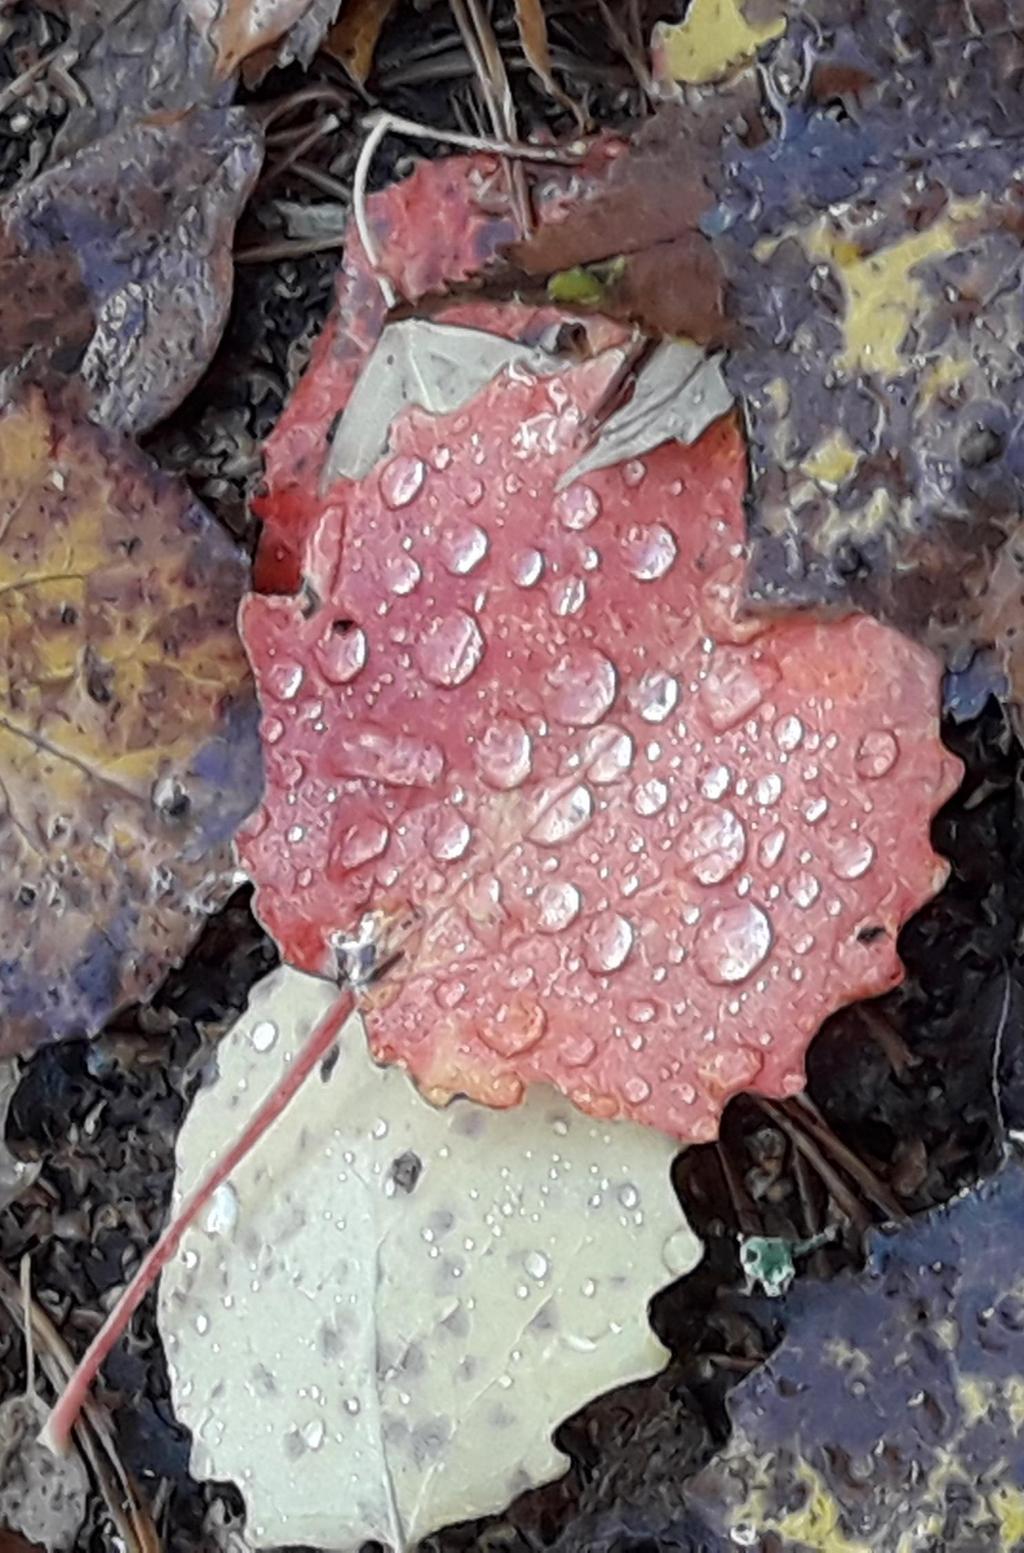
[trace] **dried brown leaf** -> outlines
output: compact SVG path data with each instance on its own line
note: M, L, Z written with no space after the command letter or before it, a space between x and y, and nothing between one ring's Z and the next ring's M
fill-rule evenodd
M365 85L373 67L376 49L383 28L395 7L396 0L346 0L337 23L331 28L323 45L324 51L340 62L360 86Z
M232 244L235 222L259 171L263 141L248 114L242 109L207 109L124 126L18 189L0 205L0 392L19 376L40 382L78 372L93 416L106 425L136 432L147 430L177 406L202 375L220 339L230 304L234 273Z
M298 59L303 65L309 63L338 12L342 0L181 0L198 32L210 42L216 53L216 74L222 79L230 78L243 62L255 55L265 56L261 65L282 64Z

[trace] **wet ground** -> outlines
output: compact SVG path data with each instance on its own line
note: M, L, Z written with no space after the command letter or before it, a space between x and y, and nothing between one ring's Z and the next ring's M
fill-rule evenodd
M935 845L953 864L948 885L902 935L907 981L887 998L844 1011L829 1022L810 1051L809 1099L780 1106L741 1099L729 1106L720 1143L689 1151L676 1166L679 1191L708 1251L701 1269L656 1299L650 1317L673 1357L663 1376L592 1403L558 1432L573 1465L564 1480L525 1496L501 1515L430 1538L436 1553L561 1550L649 1553L702 1546L686 1525L685 1481L724 1437L726 1392L778 1341L786 1323L786 1301L746 1292L738 1254L739 1235L767 1234L800 1241L828 1232L822 1247L797 1260L798 1279L827 1278L859 1260L863 1231L871 1223L938 1204L995 1166L1003 1127L1024 1127L1024 1000L1017 941L1023 896L1021 753L999 710L991 704L974 720L945 730L967 767L964 786L935 822ZM170 1192L175 1132L224 1032L275 957L240 891L149 1008L127 1012L99 1040L43 1050L30 1061L11 1108L7 1138L20 1157L39 1164L37 1180L0 1218L0 1261L15 1278L29 1253L33 1294L78 1352L163 1221ZM328 306L336 252L259 259L259 249L289 241L278 201L311 201L311 187L285 173L264 184L238 242L257 258L240 265L232 324L212 371L177 416L150 441L161 463L184 471L224 523L249 541L245 495L259 476L258 443L272 424ZM97 1399L109 1411L121 1460L140 1483L166 1553L243 1553L241 1503L233 1490L190 1480L188 1435L174 1423L150 1299L107 1368ZM445 32L422 28L413 47L406 33L387 36L379 72L388 106L437 123L444 112L472 123L469 64ZM43 91L0 118L0 179L7 184L43 159L61 108ZM636 111L636 90L628 71L591 52L576 32L554 28L558 48L575 50L582 84L602 83L595 109L611 119ZM0 1397L24 1385L24 1347L19 1331L0 1310ZM350 176L357 139L343 122L316 155L342 188ZM115 1545L101 1496L95 1495L77 1547L84 1553L107 1553ZM525 122L547 111L518 72ZM401 170L401 146L380 167L381 178ZM52 41L60 28L35 18ZM273 83L278 95L302 83Z

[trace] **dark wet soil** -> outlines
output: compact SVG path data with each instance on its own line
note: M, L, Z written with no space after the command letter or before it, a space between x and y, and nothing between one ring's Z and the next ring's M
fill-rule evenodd
M786 1326L786 1301L744 1292L737 1237L765 1233L799 1241L828 1229L826 1246L797 1261L799 1279L827 1278L859 1261L863 1228L893 1214L925 1211L995 1167L1004 1126L1024 1127L1024 996L1017 940L1024 900L1021 753L1000 711L992 704L976 720L947 728L947 740L967 764L964 786L935 823L935 845L953 864L948 885L902 935L907 981L889 997L835 1015L809 1054L810 1102L774 1107L739 1098L726 1113L720 1144L693 1149L677 1162L678 1189L708 1249L702 1268L657 1298L650 1319L673 1356L663 1376L596 1401L560 1428L558 1440L573 1462L566 1476L487 1520L450 1529L429 1540L434 1553L645 1553L702 1548L686 1517L686 1480L725 1436L727 1391L778 1341ZM41 1050L28 1064L8 1118L7 1140L20 1156L39 1163L38 1179L0 1218L0 1259L14 1276L29 1253L34 1294L78 1353L162 1224L170 1194L175 1134L223 1033L275 957L242 892L212 921L195 951L148 1008L128 1012L97 1040ZM240 265L232 326L201 389L150 442L160 461L185 473L223 521L245 541L253 538L244 499L259 475L258 442L272 425L329 303L336 252ZM110 1412L120 1453L150 1502L166 1553L244 1553L242 1506L233 1489L191 1481L188 1434L174 1423L150 1299L106 1369L96 1397ZM465 58L435 6L410 30L393 28L381 50L379 75L389 107L431 122L472 122L472 85ZM565 7L556 7L555 44L572 55L598 115L616 119L636 110L636 89L622 62L605 57ZM10 114L0 117L0 182L7 184L44 159L60 108L45 93L26 101L12 131ZM311 200L315 192L286 175L264 187L239 237L242 250L281 236L278 199ZM0 1398L24 1385L24 1349L20 1334L0 1310ZM343 124L315 154L342 184L350 175L357 137ZM77 1545L81 1553L111 1553L113 1530L97 1495ZM548 111L519 71L514 75L526 124ZM293 77L265 84L263 95L281 95L302 83ZM401 145L379 168L380 179L401 171ZM59 39L59 26L36 20L20 24Z

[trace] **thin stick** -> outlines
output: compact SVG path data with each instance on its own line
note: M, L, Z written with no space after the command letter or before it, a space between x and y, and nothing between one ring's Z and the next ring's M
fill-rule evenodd
M871 1221L866 1209L821 1151L813 1139L793 1122L790 1116L771 1102L756 1096L756 1103L788 1137L792 1145L803 1153L820 1177L836 1204L857 1228L862 1237L870 1227Z
M7 85L0 93L0 113L4 112L16 101L28 92L32 85L54 65L66 66L72 64L77 57L76 51L63 43L41 57L24 70Z
M127 1286L88 1348L50 1414L39 1438L55 1452L66 1448L70 1431L106 1358L129 1325L131 1318L168 1261L175 1255L184 1234L240 1163L245 1159L334 1045L342 1025L356 1007L352 990L346 987L312 1031L275 1088L271 1091L230 1148L215 1163L179 1207Z
M813 1136L823 1149L856 1180L864 1193L881 1211L897 1222L905 1222L910 1218L901 1202L864 1160L845 1145L807 1095L800 1095L788 1102L783 1102L783 1107Z
M75 1441L93 1474L116 1530L128 1553L161 1553L161 1543L152 1517L117 1451L107 1418L93 1402L87 1401L75 1428ZM74 1370L74 1361L65 1343L42 1306L30 1297L26 1300L24 1290L0 1264L0 1299L14 1322L23 1319L30 1325L41 1368L57 1395Z
M275 262L290 259L295 259L322 252L344 248L347 241L347 233L337 233L309 239L279 239L236 251L234 257L236 264L249 264Z
M573 165L581 161L586 149L577 141L564 146L537 145L520 141L465 134L452 130L432 127L394 114L381 112L367 117L364 123L368 129L384 122L386 132L392 132L406 137L450 144L472 151L487 152L539 163L545 162L561 165Z

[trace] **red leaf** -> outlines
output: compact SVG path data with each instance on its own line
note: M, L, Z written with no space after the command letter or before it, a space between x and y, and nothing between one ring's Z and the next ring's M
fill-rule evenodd
M937 738L938 666L931 655L869 618L738 622L745 454L735 424L721 421L690 449L665 444L641 464L602 470L558 494L558 480L579 455L579 428L615 378L623 353L609 350L540 381L518 373L495 381L465 409L443 419L412 411L393 426L389 458L362 482L335 487L306 553L307 598L249 597L241 621L263 700L268 800L241 843L262 917L292 964L327 975L368 912L405 934L403 958L369 994L369 1029L378 1056L405 1063L433 1098L461 1091L492 1105L515 1104L527 1082L547 1079L596 1115L624 1114L692 1140L714 1136L721 1107L740 1088L784 1096L803 1086L803 1051L825 1017L842 1003L890 988L902 974L895 941L901 922L938 888L946 869L928 844L928 820L957 782L959 767Z
M292 591L299 583L302 551L316 505L330 429L347 402L362 365L376 343L388 312L376 275L353 228L338 275L335 308L314 347L311 362L265 446L266 492L252 504L264 525L255 571L256 586L265 592ZM368 197L366 217L380 256L380 270L404 301L414 302L477 279L496 261L506 245L522 235L514 215L505 171L497 156L475 155L419 163L408 178ZM558 222L574 207L569 198L584 168L543 165L533 195L539 227ZM615 162L618 143L606 137L593 143L585 169L596 171ZM438 316L453 322L459 315L444 309Z

